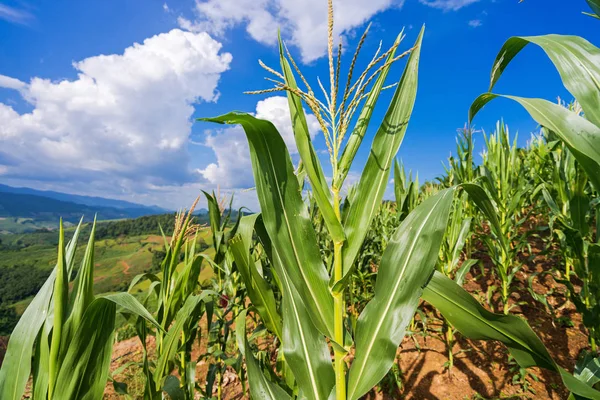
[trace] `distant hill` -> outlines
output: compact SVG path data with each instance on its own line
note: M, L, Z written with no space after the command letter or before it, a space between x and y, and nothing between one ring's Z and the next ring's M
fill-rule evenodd
M170 211L157 206L147 206L122 200L110 199L99 197L78 195L51 191L39 190L23 187L13 187L6 185L0 184L0 196L4 193L8 193L32 195L44 197L52 199L84 205L98 207L109 207L119 209L133 209L137 210L146 209L147 211L140 215L159 214Z
M96 213L99 220L115 219L134 218L155 213L151 212L151 209L143 207L118 208L112 207L93 206L58 200L46 197L36 195L0 192L0 218L14 217L23 218L30 218L42 221L58 220L61 216L64 220L71 222L77 222L83 215L88 220L92 219Z

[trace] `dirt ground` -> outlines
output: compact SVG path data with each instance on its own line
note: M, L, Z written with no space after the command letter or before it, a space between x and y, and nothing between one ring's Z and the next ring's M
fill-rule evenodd
M425 303L422 307L428 317L427 334L420 332L405 338L398 351L397 362L401 371L402 388L389 384L377 391L373 391L363 398L371 400L396 399L435 400L498 399L566 399L568 395L558 374L536 368L529 370L530 374L525 378L528 386L525 390L518 378L518 368L508 361L508 352L502 344L492 342L474 341L462 338L459 333L453 349L455 366L450 370L446 368L448 349L440 334L441 324L440 314ZM538 255L541 250L534 245L532 258L527 254L523 255L524 267L517 275L516 290L511 299L517 306L510 312L525 318L544 343L559 365L572 372L580 351L588 347L586 331L572 303L567 302L563 289L557 286L551 276L546 276L540 281L534 280L533 287L538 294L554 292L547 297L555 309L557 317L561 317L572 326L565 326L553 321L546 309L539 303L534 301L527 290L527 278L532 273L547 270L554 261ZM465 288L489 309L485 299L488 287L498 283L489 276L481 276L477 266L466 278ZM141 359L141 346L136 338L116 344L112 364L113 370L127 362ZM226 377L223 399L244 399L239 378L231 371ZM201 380L206 376L207 366L201 363L197 369L197 375ZM104 399L120 399L109 384ZM480 259L489 271L489 261L484 253L474 255ZM497 308L498 298L493 298L492 308ZM199 354L202 349L196 349L195 353Z

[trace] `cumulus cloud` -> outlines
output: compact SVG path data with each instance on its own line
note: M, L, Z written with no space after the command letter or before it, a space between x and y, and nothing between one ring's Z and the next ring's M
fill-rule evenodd
M299 48L304 62L310 62L322 56L326 50L327 12L327 2L322 0L307 0L303 1L289 0L195 0L195 20L190 20L183 17L179 17L179 23L182 28L194 31L207 31L222 34L229 28L239 24L245 25L248 33L253 39L265 44L275 44L277 37L277 29L281 28L290 42ZM376 14L394 7L401 8L405 0L334 0L335 20L334 36L337 37L351 32Z
M456 11L462 8L472 4L481 1L479 0L418 0L423 4L431 7L440 9L444 11Z
M185 184L200 178L189 168L187 146L195 103L202 101L211 102L218 98L217 86L221 74L229 68L233 56L221 51L221 44L206 33L193 33L175 29L169 32L157 35L128 47L122 54L98 55L72 64L77 72L77 79L56 81L35 77L28 83L0 75L0 86L18 90L26 102L33 108L30 112L20 113L11 106L0 102L0 176L4 180L63 182L113 186L113 192L171 184Z
M220 185L226 188L248 188L254 185L252 170L247 140L242 127L234 126L215 131L208 131L206 139L203 144L213 150L217 159L215 163L209 164L206 168L197 170L201 175L211 183ZM256 108L255 117L268 120L274 124L286 144L290 154L297 154L297 149L291 124L287 98L283 96L272 96L258 102ZM315 137L319 130L319 125L315 116L307 113L306 117L311 138Z

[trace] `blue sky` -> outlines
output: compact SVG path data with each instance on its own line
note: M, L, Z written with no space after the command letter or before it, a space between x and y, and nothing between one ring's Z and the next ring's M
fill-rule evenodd
M327 81L325 46L326 0L223 0L111 1L93 2L0 0L0 183L110 197L173 208L185 206L203 189L237 193L237 203L256 208L249 159L243 134L239 129L192 122L195 117L219 115L231 110L249 111L273 121L291 147L292 157L296 161L284 100L271 95L247 96L242 91L269 88L257 59L276 68L279 62L275 41L278 26L312 84L316 85L316 75ZM406 37L400 48L409 49L424 23L426 27L421 59L418 95L415 109L399 154L407 168L418 171L421 179L431 179L443 172L442 163L454 149L456 130L464 125L471 101L487 88L491 65L503 42L511 36L554 33L581 35L596 44L600 43L599 22L580 14L588 9L584 0L525 0L389 0L342 0L335 2L337 35L341 35L346 49L341 63L346 67L367 20L373 24L363 51L364 63L373 55L381 39L388 47L404 26ZM529 47L511 64L495 91L525 96L570 99L552 65L538 48ZM537 125L516 105L504 100L489 105L474 123L489 132L502 117L524 144ZM363 146L355 162L350 179L358 179L373 134L392 92L382 97ZM403 66L401 61L387 77L391 81L399 79ZM316 147L326 149L313 117ZM324 170L328 173L327 160L323 155ZM477 138L478 150L484 140Z

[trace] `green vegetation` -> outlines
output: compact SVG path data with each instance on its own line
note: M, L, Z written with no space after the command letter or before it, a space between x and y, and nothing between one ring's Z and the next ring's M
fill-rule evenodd
M403 389L397 351L405 336L436 334L447 345L449 371L455 364L453 348L458 338L501 342L508 350L508 365L525 398L531 392L532 366L559 376L571 399L600 399L600 358L597 347L600 333L600 237L599 233L600 143L600 50L580 37L553 35L509 39L500 51L492 72L490 91L514 57L530 42L544 48L576 101L569 107L539 99L504 96L521 104L541 126L542 133L534 137L526 149L519 149L503 121L485 140L485 149L480 167L473 162L473 131L469 125L459 134L457 155L450 159L444 176L420 186L395 158L407 128L416 97L423 29L407 51L398 55L403 35L388 50L377 54L357 78L354 69L367 33L361 38L344 83L341 77L342 46L333 54L333 1L329 1L329 46L330 86L319 100L280 38L280 71L260 64L277 78L274 88L251 93L286 91L300 163L294 166L283 138L272 123L244 113L231 113L204 121L241 125L247 137L261 214L234 213L218 195L206 193L209 229L201 229L191 210L174 215L103 224L74 228L68 246L63 229L10 238L1 245L14 263L21 253L36 257L35 264L44 264L49 236L55 235L58 257L47 262L49 275L14 329L0 373L0 398L20 400L31 375L34 399L100 399L108 379L117 313L129 323L123 336L138 335L142 358L125 365L137 371L131 387L111 377L113 386L119 393L146 399L223 399L226 373L236 373L242 392L256 399L315 399L357 400L375 390ZM557 363L529 323L515 313L526 293L555 313L544 295L518 285L545 276L555 281L577 307L589 341L575 366L561 357ZM375 135L358 184L346 190L345 182L383 89L395 91ZM308 107L320 122L327 145L333 178L328 180L311 141L303 106ZM143 265L124 293L101 295L95 294L119 283L109 281L131 265ZM467 273L474 279L489 279L487 297L491 311L463 287ZM536 241L552 264L525 278L525 264L533 258L532 244ZM406 64L401 78L386 87L391 65L406 57ZM497 95L489 92L478 97L470 108L470 120ZM2 295L15 301L36 289L29 285L19 294L6 286ZM140 239L146 230L160 226L171 234ZM393 171L395 202L382 200ZM24 276L12 266L2 273L11 280ZM87 241L84 254L75 255L80 235ZM0 322L11 318L10 310L0 312ZM441 321L437 331L429 326L430 319ZM600 12L600 3L588 0L595 12ZM202 363L207 371L200 377L195 374ZM539 234L547 226L549 235Z

